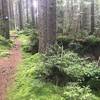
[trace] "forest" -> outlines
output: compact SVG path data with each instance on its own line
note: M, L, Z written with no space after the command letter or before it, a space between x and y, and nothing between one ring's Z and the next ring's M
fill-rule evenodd
M100 0L0 0L0 100L100 100Z

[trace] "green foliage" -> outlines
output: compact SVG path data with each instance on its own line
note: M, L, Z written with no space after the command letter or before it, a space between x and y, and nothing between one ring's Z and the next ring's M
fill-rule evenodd
M21 64L19 68L18 66L18 72L16 80L16 86L14 83L14 87L13 87L10 88L8 100L62 100L62 97L59 95L62 93L62 89L61 91L60 87L55 86L51 84L47 84L43 82L38 79L36 79L34 71L35 67L39 67L37 65L37 63L40 63L41 65L42 61L42 56L40 54L36 54L32 56L28 57L30 56L25 54L25 58L22 65ZM12 91L11 89L12 88Z
M10 47L11 47L12 43L12 41L10 40L5 39L4 37L0 35L0 44L3 45Z
M79 39L70 37L71 36L65 37L67 36L59 36L57 40L59 45L63 46L64 49L68 49L72 50L77 53L83 56L87 54L94 56L95 59L98 59L100 55L100 38L92 35L84 38Z
M32 35L31 33L30 40L30 44L29 51L32 53L37 53L38 51L38 46L39 42L38 38L38 34L36 30L35 29Z
M80 45L87 46L96 46L96 45L100 46L100 38L93 35L83 38L80 39L71 37L72 36L60 36L57 38L58 44L62 44L63 46L68 48L68 44L73 43L79 43Z
M89 36L89 33L85 32L80 32L72 34L72 38L73 37L77 39L84 39L84 38Z
M44 55L44 59L43 64L39 65L41 64L37 65L41 67L36 67L36 71L35 71L40 79L41 79L52 82L53 83L59 85L65 85L66 83L73 82L77 82L82 85L90 85L92 89L93 88L92 85L98 84L99 85L100 81L100 67L97 67L97 63L95 62L91 62L85 59L86 58L81 58L75 53L69 51L65 52L62 49L62 48L56 46L51 50L50 51L45 57ZM100 89L98 85L97 88L95 85L95 89ZM90 84L92 80L93 80L93 82L91 86ZM58 48L56 49L54 48ZM58 52L57 50L58 49ZM55 52L56 51L56 54Z
M64 95L65 100L97 100L98 98L94 95L92 94L91 90L87 87L82 87L84 88L77 86L66 86L68 87L64 88L64 92L63 97Z
M85 87L81 88L80 86L72 85L72 82L68 84L71 84L63 87L60 87L56 85L50 84L52 83L47 83L39 79L38 78L36 72L37 71L41 69L43 69L45 59L44 55L37 54L30 56L32 55L26 55L25 53L23 62L18 68L16 82L13 87L10 88L8 100L99 100L96 96L92 94L92 92L89 88ZM73 65L76 64L71 62L75 61L76 62L80 60L78 58L78 60L76 59L72 60L72 57L75 58L76 56L74 55L77 55L70 52L69 51L65 56L65 57L62 61L63 64L65 58L68 56L67 61L67 62L69 65ZM58 64L62 63L60 62L57 59L55 62L57 61ZM47 56L50 56L54 53L49 53L51 54ZM57 54L56 52L55 56ZM68 54L69 52L69 55L66 55ZM73 55L75 56L71 56L72 55ZM65 65L64 63L63 65ZM44 71L46 71L45 69ZM71 59L68 59L69 58Z
M11 40L8 40L4 38L4 37L0 35L0 57L4 57L8 55L9 55L9 50L12 46L13 44Z
M92 35L88 37L84 40L88 43L90 44L88 45L92 45L95 46L97 46L95 45L100 46L100 38Z
M28 28L30 29L24 28L26 29L18 32L19 36L19 37L22 42L23 51L30 53L34 53L33 54L38 52L38 35L35 29L32 29Z
M22 46L28 45L30 41L29 42L30 36L27 36L23 34L21 34L20 36L19 34L19 39L21 42Z
M31 23L25 25L24 29L20 31L18 30L18 32L17 33L19 34L19 37L21 37L21 39L20 39L23 42L23 41L27 41L27 43L26 44L24 43L22 46L23 47L23 49L25 52L31 53L33 54L38 52L38 33L37 30L35 29L35 27L33 27L33 24ZM25 37L25 38L24 38ZM21 39L22 39L22 40Z
M65 36L58 36L57 38L57 42L59 45L64 47L64 49L67 49L68 48L68 44L72 42L73 40L73 38Z

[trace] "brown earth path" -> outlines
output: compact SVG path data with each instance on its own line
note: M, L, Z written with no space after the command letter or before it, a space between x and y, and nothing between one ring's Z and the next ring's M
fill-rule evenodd
M13 80L14 80L14 75L16 72L16 68L17 64L19 64L21 60L21 56L20 43L16 37L14 35L13 39L15 43L15 45L10 51L10 55L9 56L4 58L0 58L0 100L7 100L6 96L7 90L7 88L11 85Z

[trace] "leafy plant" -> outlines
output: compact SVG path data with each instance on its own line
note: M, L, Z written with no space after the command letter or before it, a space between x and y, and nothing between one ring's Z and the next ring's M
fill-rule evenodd
M97 64L94 60L94 62L91 62L87 60L84 58L79 57L77 54L70 51L63 51L60 47L58 48L57 46L52 49L51 49L49 53L44 56L44 60L42 65L41 63L41 66L40 65L40 64L36 66L39 66L41 67L37 68L36 67L36 72L39 78L44 80L49 81L55 84L60 85L65 85L66 83L73 82L77 82L81 85L88 85L93 86L89 84L91 80L94 80L94 85L96 81L97 82L98 79L98 83L99 85L100 75L100 68L96 66L98 65Z
M64 49L68 49L73 51L77 53L82 56L86 55L87 56L88 55L89 56L90 54L90 58L92 55L92 58L98 60L98 59L100 55L100 38L93 35L83 38L75 38L68 36L59 36L57 39L59 45L62 46L63 46Z
M24 30L18 32L19 36L19 37L22 42L23 51L30 53L32 53L33 54L38 52L38 35L35 29L32 29L28 28L30 29L25 28Z
M44 65L44 61L46 60L44 56L39 54L31 55L25 53L23 62L22 63L18 68L17 71L17 77L14 86L11 86L8 97L8 100L99 100L99 97L97 97L92 93L91 89L88 88L90 87L80 87L77 82L71 82L67 84L63 87L60 87L49 82L48 83L39 78L42 76L38 76L38 78L36 73L41 69L43 74L47 70L43 70L45 68ZM78 59L75 60L77 54L71 53L73 52L69 52L65 55L68 56L68 58L66 58L66 57L62 60L63 62L63 65L65 65L64 63L66 60L67 59L67 62L69 65L73 65L76 63L70 63L72 62L76 62L80 60ZM58 61L57 59L57 63L62 63ZM51 52L50 55L47 55L51 57ZM58 55L56 52L55 56ZM74 58L73 61L72 58L73 58ZM41 74L37 74L39 75L41 75ZM56 62L55 60L54 62ZM49 67L48 65L47 67Z
M10 40L5 39L4 37L0 35L0 57L4 57L8 55L9 55L9 49L13 46L13 42Z
M64 90L63 96L65 99L66 100L97 100L97 97L96 96L92 94L91 90L87 87L83 87L83 88L79 86L67 86Z

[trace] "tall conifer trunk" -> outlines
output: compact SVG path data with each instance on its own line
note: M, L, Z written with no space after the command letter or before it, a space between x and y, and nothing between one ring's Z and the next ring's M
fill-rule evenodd
M38 23L39 27L39 52L46 53L44 52L48 51L48 48L53 45L55 44L56 38L56 0L39 0L38 5L39 3L38 7L39 5L39 19Z
M94 0L91 0L91 30L90 34L93 34L95 30L95 22L94 9Z

